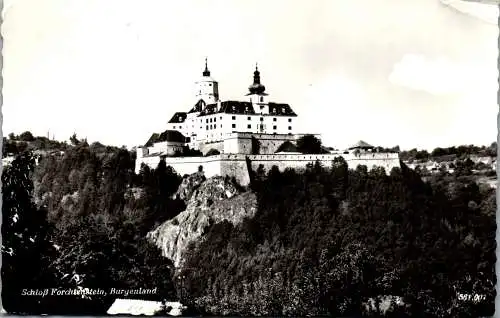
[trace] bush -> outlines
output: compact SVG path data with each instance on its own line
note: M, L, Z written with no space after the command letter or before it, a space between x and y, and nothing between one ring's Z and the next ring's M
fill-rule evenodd
M210 156L219 155L220 153L217 149L213 149L213 148L211 149L207 152L205 156L208 156L206 157Z
M300 152L306 154L320 154L324 153L322 146L321 140L312 135L305 135L297 140L297 147Z

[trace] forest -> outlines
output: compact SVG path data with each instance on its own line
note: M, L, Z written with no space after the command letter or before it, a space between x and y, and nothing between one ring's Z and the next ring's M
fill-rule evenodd
M149 296L155 300L179 300L190 307L189 315L233 315L358 316L370 314L364 305L367 299L383 296L401 296L405 305L393 304L386 314L399 317L420 314L437 317L471 317L492 315L494 311L496 203L495 189L479 183L471 176L440 171L424 181L418 173L404 166L387 174L381 168L368 171L363 165L351 171L340 157L331 166L311 165L304 171L259 169L253 173L250 189L258 195L259 207L256 216L236 226L228 222L212 224L205 234L205 239L190 246L185 264L178 270L145 237L147 232L184 210L184 202L172 197L183 179L162 161L155 170L144 167L139 174L134 174L135 154L124 148L111 147L74 138L70 144L50 142L50 149L64 152L56 154L34 155L32 141L26 141L27 147L16 153L16 159L2 172L2 302L8 313L104 314L114 300L110 295L98 296L19 297L24 289L67 288L94 288L107 289L158 288L158 294ZM456 294L476 294L484 296L481 302L459 301Z

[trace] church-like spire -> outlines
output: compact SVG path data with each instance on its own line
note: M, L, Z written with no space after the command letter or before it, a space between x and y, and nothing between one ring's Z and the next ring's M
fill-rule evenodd
M203 73L203 76L207 77L210 76L210 71L208 70L207 59L206 57L205 59L205 69Z
M256 63L255 71L254 72L253 83L249 88L250 94L263 94L265 90L265 86L261 84L260 79L260 73L258 69L258 64Z
M254 74L254 80L253 84L260 84L260 72L258 70L258 65L256 62L256 66Z

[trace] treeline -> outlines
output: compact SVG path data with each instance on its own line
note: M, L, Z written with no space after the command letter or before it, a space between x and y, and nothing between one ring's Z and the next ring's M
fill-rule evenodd
M471 155L497 157L497 143L493 142L489 147L484 146L464 145L456 147L455 146L446 148L439 147L430 152L423 150L412 149L408 151L401 151L400 156L401 160L425 160L434 159L445 156L453 156L458 158L456 159L463 159Z
M10 133L8 137L3 137L2 150L2 157L15 156L19 155L27 151L33 151L45 153L50 153L63 152L75 146L80 145L89 146L89 145L86 139L79 139L77 135L73 134L69 139L69 143L65 141L63 142L55 140L42 136L33 136L32 132L27 131L17 135ZM95 142L90 145L94 151L102 153L115 151L121 148L110 146L106 146L98 142ZM123 146L122 149L126 149Z
M15 156L20 154L26 151L35 150L60 151L64 151L69 145L65 143L50 139L46 137L35 137L28 131L27 131L17 136L15 134L11 133L8 138L3 137L2 150L2 157Z
M158 294L149 296L156 300L160 299L176 300L176 294L172 279L172 264L161 256L161 251L145 239L145 234L161 222L174 216L184 209L183 203L171 198L182 179L170 168L163 165L152 171L146 168L138 176L134 172L134 155L125 149L89 145L82 140L67 148L62 156L43 155L35 168L35 156L28 151L18 155L11 165L5 167L2 176L3 204L2 241L2 298L5 309L10 313L104 314L116 297L124 298L123 295L98 295L84 298L77 296L22 296L23 289L63 288L68 289L90 288L96 290L147 288L157 288Z
M260 168L256 173L253 188L259 195L259 209L256 217L237 226L227 222L212 226L203 241L190 247L185 266L179 275L184 304L188 303L211 315L237 315L360 316L366 313L362 302L380 295L400 296L408 306L393 306L392 316L405 316L470 317L492 315L494 311L495 287L495 190L480 187L470 180L447 180L448 188L432 187L441 181L435 179L433 184L425 183L413 171L406 168L393 170L388 177L381 168L368 172L365 166L349 171L345 162L340 158L330 170L317 165L309 167L304 174L289 169L282 173L274 167L269 173ZM457 302L457 293L485 295L485 300L479 304Z

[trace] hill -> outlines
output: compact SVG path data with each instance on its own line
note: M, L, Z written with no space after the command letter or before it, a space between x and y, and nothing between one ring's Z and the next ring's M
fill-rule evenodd
M374 300L392 299L392 315L397 316L424 313L429 316L485 316L493 313L496 212L495 189L479 182L467 165L453 172L439 171L423 179L419 172L403 166L387 175L380 168L369 171L363 166L351 171L340 158L329 167L311 166L302 174L289 169L282 173L276 169L256 171L250 188L243 189L232 181L218 177L206 179L199 175L180 176L163 162L154 170L144 167L139 174L134 174L135 154L123 148L110 147L73 138L71 144L51 142L40 149L36 137L26 142L26 148L16 150L11 164L5 167L2 175L3 215L2 236L3 278L3 304L10 313L104 314L118 296L106 294L35 297L18 297L24 288L57 288L76 290L87 288L95 290L157 288L158 294L140 297L156 301L180 301L196 313L246 315L355 315L368 314L367 304ZM456 294L477 296L476 302L468 296L458 298ZM9 139L11 145L19 141Z

